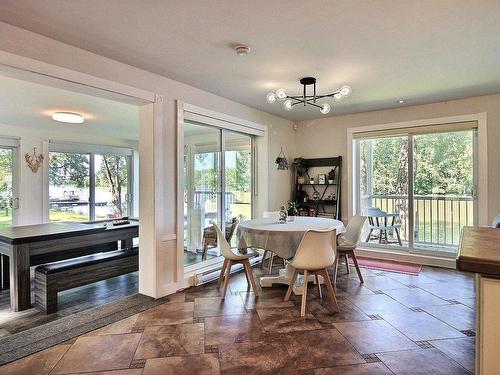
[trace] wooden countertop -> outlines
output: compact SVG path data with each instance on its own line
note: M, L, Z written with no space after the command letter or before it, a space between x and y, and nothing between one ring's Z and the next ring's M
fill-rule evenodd
M464 227L462 233L457 260L457 268L462 271L471 272L488 275L500 276L500 228L480 227Z

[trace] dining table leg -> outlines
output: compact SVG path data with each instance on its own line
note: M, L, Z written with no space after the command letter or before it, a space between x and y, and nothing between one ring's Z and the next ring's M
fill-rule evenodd
M0 289L8 289L10 284L9 267L9 259L8 255L0 254L0 270L1 278L0 282L1 284Z
M9 261L10 285L10 301L12 310L17 312L31 308L31 296L30 273L30 269L29 244L20 244L18 245L13 245L12 250L12 257Z
M289 285L292 283L294 273L295 269L286 262L285 268L279 270L278 275L268 276L262 276L260 279L260 283L261 287L271 287L276 284ZM293 293L296 295L302 295L303 283L303 276L298 276L295 283L293 287ZM308 281L315 281L314 275L308 275ZM322 275L319 276L320 283L324 283Z

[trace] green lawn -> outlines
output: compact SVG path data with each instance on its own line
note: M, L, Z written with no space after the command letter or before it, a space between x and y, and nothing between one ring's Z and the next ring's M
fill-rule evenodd
M80 214L70 211L62 211L50 210L49 213L49 218L51 222L70 221L74 222L83 221L87 221L89 220L88 216Z

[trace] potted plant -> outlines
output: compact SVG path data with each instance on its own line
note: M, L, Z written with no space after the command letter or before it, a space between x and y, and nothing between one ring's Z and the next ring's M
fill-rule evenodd
M298 214L298 209L296 203L293 201L289 201L288 200L287 205L288 216L297 216Z
M305 176L308 170L305 159L303 157L299 157L294 159L293 164L296 169L297 173L297 183L300 184L305 184L306 180Z
M330 184L330 185L334 183L335 177L335 169L332 169L328 174L328 184Z

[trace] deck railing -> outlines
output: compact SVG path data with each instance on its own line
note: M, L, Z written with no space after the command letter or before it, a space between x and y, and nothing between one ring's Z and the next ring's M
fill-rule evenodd
M459 241L460 231L463 226L473 225L473 196L444 195L414 195L414 210L415 214L414 231L414 242L420 244L456 247ZM409 237L408 230L408 197L401 195L371 195L373 196L363 196L362 207L376 207L388 213L400 213L399 218L401 225L401 231L402 239L408 241Z

